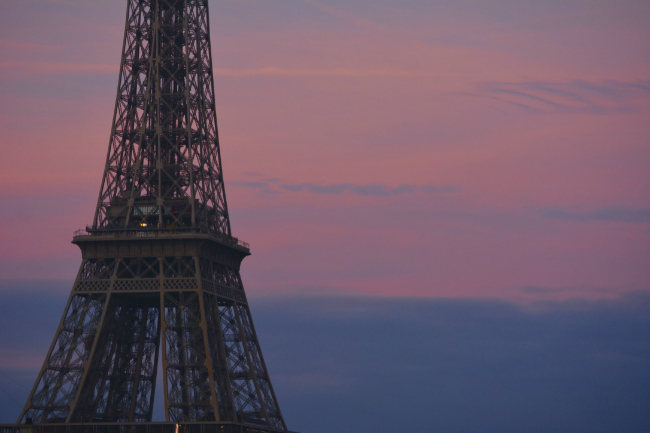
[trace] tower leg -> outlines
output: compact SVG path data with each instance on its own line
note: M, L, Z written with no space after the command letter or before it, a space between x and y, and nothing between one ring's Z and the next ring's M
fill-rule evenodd
M47 356L25 408L21 414L19 422L25 418L31 418L35 423L58 422L63 422L68 418L70 407L76 395L94 340L107 297L107 293L92 294L77 294L73 291Z
M69 422L134 422L151 421L153 395L155 388L158 346L159 342L159 318L156 297L150 295L145 297L132 294L113 294L100 329L97 347L88 363L89 367L77 399L81 402L74 405L72 414L69 418Z
M222 421L237 421L236 411L234 406L231 385L228 374L227 353L223 333L220 326L221 322L218 303L218 297L211 293L203 292L206 317L206 323L209 329L208 336L213 372L215 392L217 396L219 412Z
M168 292L164 294L164 329L166 369L167 392L169 420L175 422L194 420L205 421L215 421L215 416L205 350L204 335L202 327L201 311L198 291L188 291Z

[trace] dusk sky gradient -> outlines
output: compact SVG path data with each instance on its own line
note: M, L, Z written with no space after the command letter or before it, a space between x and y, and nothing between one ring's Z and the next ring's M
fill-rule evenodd
M629 0L210 0L210 14L218 121L226 191L234 235L251 244L252 255L242 264L242 276L256 318L257 305L269 330L262 343L279 397L291 428L320 432L331 431L300 417L295 405L331 405L328 387L312 402L300 386L318 388L314 373L326 378L312 342L290 352L314 370L292 378L277 349L292 326L272 323L275 312L288 322L293 310L332 312L352 298L358 311L371 311L367 329L381 330L385 311L405 320L398 339L406 350L425 357L436 351L433 334L479 341L485 328L494 355L500 346L515 358L508 366L486 355L493 368L471 398L490 400L498 377L543 353L556 354L593 336L598 342L580 354L628 360L615 367L604 361L577 379L576 396L593 395L590 383L609 397L581 409L579 421L621 400L633 405L600 423L557 423L531 430L524 417L507 428L495 421L484 430L461 427L454 419L431 415L412 423L413 431L428 431L429 422L440 422L441 431L537 431L605 432L608 421L631 418L629 432L650 430L650 416L632 408L650 402L650 2ZM0 0L0 297L0 304L15 300L24 286L58 300L42 310L56 325L80 263L79 249L70 243L74 231L91 223L108 146L124 27L126 1L38 0ZM359 331L350 331L350 338L368 342L369 352L359 351L356 358L334 357L327 366L363 381L346 362L375 362L389 371L421 372L427 385L438 390L432 363L368 355L382 346ZM15 340L1 338L0 372L29 369L23 381L30 387L54 331L48 323L41 347L21 347ZM559 356L556 363L543 361L530 395L562 394L560 377L584 363ZM309 329L323 341L344 337L325 316L316 314L298 339L310 342ZM584 335L564 333L572 326L551 328L555 316L583 325ZM501 394L504 405L517 401L524 388L513 387ZM518 352L525 336L545 344ZM463 357L453 349L438 355L452 363ZM481 368L479 352L471 352L468 368ZM468 333L456 333L459 316L468 319ZM535 330L524 336L509 333L519 325ZM611 317L616 338L602 337ZM464 377L462 370L449 370L447 378ZM478 321L476 310L495 320ZM551 376L557 388L543 388ZM404 383L418 384L415 372ZM395 431L384 425L368 431ZM618 335L628 346L616 346Z

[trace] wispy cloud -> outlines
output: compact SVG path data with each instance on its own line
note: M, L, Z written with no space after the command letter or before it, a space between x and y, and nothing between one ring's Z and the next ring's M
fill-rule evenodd
M231 185L238 187L253 188L259 189L268 187L268 183L264 182L252 181L236 181L231 183Z
M583 112L595 114L607 114L617 112L633 111L641 105L650 105L650 80L641 80L628 82L613 80L593 82L578 80L563 82L489 82L478 85L476 93L465 93L468 95L489 98L534 112Z
M57 45L53 45L44 43L37 43L30 41L18 40L16 39L0 38L0 48L9 51L9 50L21 52L38 52L51 51L54 49L61 49L61 46Z
M379 69L369 69L365 70L341 68L335 69L304 69L269 67L246 69L218 68L214 71L218 76L225 77L243 78L261 76L296 77L317 77L322 76L359 78L366 77L414 77L432 77L436 75L431 73L403 70ZM20 62L6 61L0 63L0 71L16 72L33 74L82 73L116 73L119 69L118 65L53 62Z
M288 76L292 77L311 76L326 76L349 77L367 77L371 76L384 77L432 77L436 74L404 70L378 69L361 70L353 69L298 69L270 67L261 67L263 68L242 69L217 68L215 73L219 76L238 77L267 76Z
M454 186L420 185L404 184L393 187L379 184L359 184L347 183L323 185L308 183L303 183L299 184L283 184L279 186L286 190L294 192L303 191L319 194L340 194L346 192L361 196L387 196L407 194L416 192L435 193L449 193L458 191L460 187Z
M605 207L592 211L584 212L558 208L553 209L549 209L542 211L542 215L552 218L569 220L582 222L595 221L613 221L622 222L645 223L650 223L650 208L636 209L632 209L621 207Z
M98 64L67 63L61 62L0 62L0 71L16 71L22 73L36 74L77 73L115 73L119 70L118 65Z
M598 287L583 285L555 287L532 285L526 285L519 288L522 293L536 297L555 297L558 295L568 295L569 297L582 298L586 296L601 295L613 297L619 295L619 290L615 288Z
M374 197L384 197L416 193L439 194L456 192L460 190L460 186L450 185L424 185L402 184L395 186L376 184L339 183L331 184L318 184L309 182L299 183L287 183L277 178L264 178L259 180L249 181L237 181L229 183L236 187L250 188L260 190L266 193L279 193L286 192L295 193L299 192L315 194L324 194L337 195L346 193L359 196ZM248 175L260 179L261 175L257 173L249 173Z

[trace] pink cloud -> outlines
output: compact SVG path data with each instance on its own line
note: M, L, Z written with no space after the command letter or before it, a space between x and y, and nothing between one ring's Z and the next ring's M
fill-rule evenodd
M117 73L119 70L119 65L80 64L57 62L59 63L45 62L12 62L0 62L0 74L4 69L5 73L14 74L18 73L23 74L27 73L30 74L77 74L100 73Z

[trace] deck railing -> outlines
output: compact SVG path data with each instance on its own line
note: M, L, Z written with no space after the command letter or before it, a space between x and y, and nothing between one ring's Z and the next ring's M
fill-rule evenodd
M135 228L131 229L93 229L91 226L75 231L73 236L98 236L116 238L155 238L169 235L194 233L207 234L222 243L228 245L241 248L246 250L250 250L249 244L234 237L221 233L210 230L206 228L193 228L189 227L175 228L166 228L148 227L140 229Z

